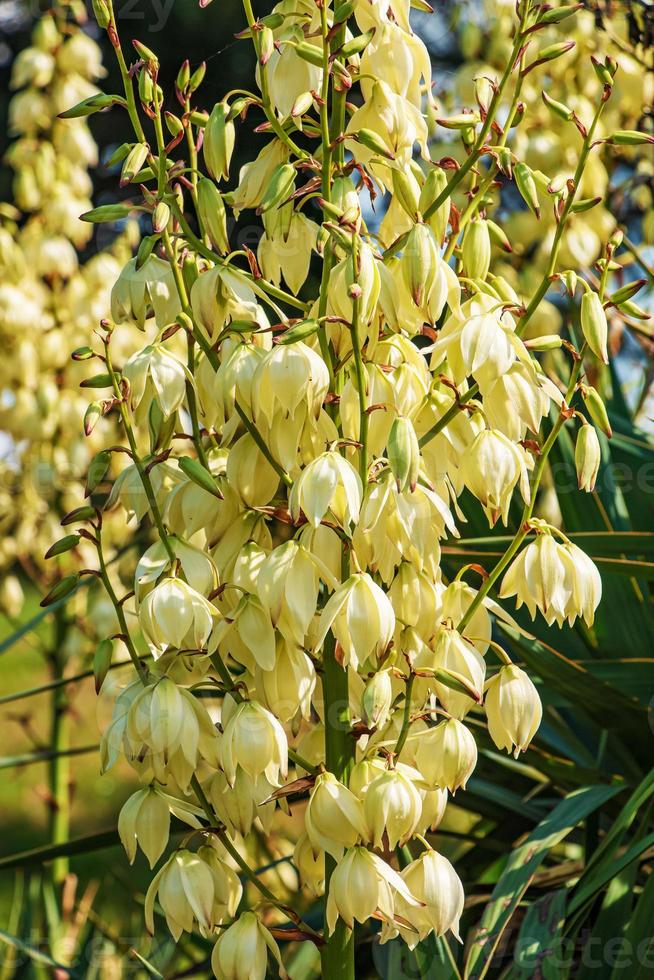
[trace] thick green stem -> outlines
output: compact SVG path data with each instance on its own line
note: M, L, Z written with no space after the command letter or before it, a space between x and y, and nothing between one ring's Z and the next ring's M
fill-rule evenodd
M50 743L53 754L50 764L50 842L54 845L65 843L69 838L70 815L70 758L65 753L69 747L70 721L68 710L68 697L65 687L58 687L53 691L51 711L51 732ZM66 628L66 615L64 609L58 609L55 614L53 644L51 653L52 675L53 682L62 680L65 667L65 656L63 646ZM54 882L58 884L62 882L68 873L69 866L67 857L58 857L52 864L52 877Z
M325 710L325 734L326 768L346 784L354 761L355 743L350 732L348 680L346 671L337 661L335 655L335 640L331 632L326 638L323 651L323 687ZM321 951L322 977L326 980L354 980L354 934L339 917L334 933L327 937L327 925L325 921L325 934L327 942ZM325 888L328 895L330 879L337 863L330 855L325 855Z

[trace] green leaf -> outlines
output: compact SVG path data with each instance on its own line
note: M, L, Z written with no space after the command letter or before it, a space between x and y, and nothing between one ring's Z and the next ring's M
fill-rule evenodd
M531 904L528 908L517 939L513 955L514 967L508 975L507 980L531 980L536 976L541 976L545 980L559 980L560 976L559 968L560 958L563 951L561 944L562 931L565 920L565 909L567 892L564 888L549 893Z
M633 862L639 860L644 851L654 846L654 831L634 844L609 863L605 863L595 869L592 875L582 877L569 904L568 914L573 913L580 908L598 892L616 875L626 868Z
M608 786L590 786L575 791L562 800L538 825L523 843L513 851L485 909L472 946L470 950L464 975L467 980L483 977L502 935L536 872L550 850L559 843L589 815L618 792L620 787Z
M0 940L10 946L17 951L27 955L32 962L47 966L76 980L84 980L84 975L75 969L62 965L51 957L46 953L24 942L20 939L5 932L0 929Z
M636 951L638 955L625 956L615 965L610 980L642 980L646 977L651 978L654 974L654 958L653 954L654 938L652 927L654 920L654 875L649 875L624 934L625 950Z

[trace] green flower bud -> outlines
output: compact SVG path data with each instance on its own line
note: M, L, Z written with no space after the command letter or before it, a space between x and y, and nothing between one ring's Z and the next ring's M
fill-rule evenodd
M514 174L517 188L523 199L529 208L536 217L540 219L540 207L538 197L536 184L532 170L524 162L520 162L515 165Z
M581 389L581 393L587 410L593 421L602 432L610 439L612 435L612 430L604 403L600 395L594 387L584 385Z
M488 223L481 219L471 222L465 229L462 246L462 259L465 275L474 279L485 280L489 271L491 255L491 244Z
M197 186L199 216L203 227L210 237L213 247L221 254L227 254L229 250L229 244L226 221L227 216L224 201L212 180L206 178L201 178Z
M388 457L390 466L397 483L398 489L401 493L408 488L413 492L417 483L420 465L420 451L417 437L413 425L409 419L402 417L397 417L394 421L388 439Z
M206 164L210 174L217 181L228 179L230 162L234 147L235 137L234 123L228 120L229 112L229 106L225 101L216 104L206 124L204 135L203 153Z
M584 294L581 301L581 326L584 337L590 348L604 363L608 363L607 341L608 335L608 327L606 314L598 294L588 289Z

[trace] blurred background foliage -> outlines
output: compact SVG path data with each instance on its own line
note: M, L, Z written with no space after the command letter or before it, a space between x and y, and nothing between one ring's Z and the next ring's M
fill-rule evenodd
M593 555L603 573L604 597L592 631L579 624L565 634L516 616L533 640L502 626L502 640L535 677L546 709L541 731L527 755L516 761L498 754L479 723L480 765L435 836L438 847L455 860L468 894L464 926L467 978L654 977L654 854L653 697L654 469L651 386L654 375L652 320L615 316L612 323L612 365L591 377L608 402L614 437L602 442L603 464L594 494L577 495L573 444L561 438L538 509ZM114 831L116 812L129 791L128 772L118 769L100 778L95 748L108 708L94 693L92 657L103 628L102 610L81 593L47 616L37 605L50 583L38 555L24 554L12 562L24 592L16 605L4 599L0 628L0 795L3 834L0 846L0 979L39 977L207 976L208 944L194 936L179 946L143 935L141 892L149 877L144 862L137 863L140 879L131 875ZM550 176L571 170L577 149L575 130L550 114L540 100L540 87L580 112L598 89L588 58L596 50L612 53L622 64L605 127L652 130L654 14L651 2L591 1L574 22L566 20L552 39L575 37L577 49L547 74L534 73L524 87L528 113L513 137L520 156ZM124 40L136 36L160 55L164 90L169 92L183 57L209 65L201 99L206 109L228 89L252 84L251 46L233 40L243 23L239 0L216 0L204 11L192 0L122 0L117 6ZM651 148L605 150L588 172L582 197L603 196L605 204L576 217L566 238L563 262L592 276L601 241L619 221L628 236L620 254L625 280L646 279L638 304L652 308L654 221ZM436 96L455 110L474 101L473 78L502 68L510 41L513 5L499 0L452 2L414 19L436 62ZM542 274L554 221L546 210L540 223L509 193L500 193L494 204L513 251L495 255L493 270L506 276L521 296L529 296ZM362 934L358 964L360 977L427 977L448 980L462 971L463 954L439 940L409 955L393 942L382 948ZM40 5L0 0L0 145L6 150L10 71L14 56L27 45ZM57 711L65 710L71 751L64 777L71 782L70 844L52 851L52 725ZM470 562L488 566L501 551L500 533L489 535L481 513L469 499L464 506L471 517L464 540L444 548L444 572L450 576ZM94 204L116 200L116 176L105 163L117 145L131 137L127 120L114 111L91 121L101 160L93 173ZM282 819L275 835L260 842L260 864L277 891L295 885ZM576 305L555 285L533 327L537 334L560 332L575 340ZM307 943L290 952L293 980L318 976L316 950ZM251 160L262 140L246 126L239 129L236 164ZM103 229L80 247L84 259L107 247L123 229ZM111 51L104 49L104 91L120 88ZM435 135L431 156L462 156L462 148ZM54 656L72 629L75 658L56 667ZM16 701L14 694L72 676L80 679ZM12 201L12 171L0 169L0 201ZM75 876L62 879L62 852ZM11 440L2 443L5 456L15 450ZM321 921L318 906L304 917ZM272 4L258 3L257 13L267 13Z

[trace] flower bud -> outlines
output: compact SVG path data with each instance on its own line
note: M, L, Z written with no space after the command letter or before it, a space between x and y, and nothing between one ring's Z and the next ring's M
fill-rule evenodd
M280 974L283 975L281 955L277 944L270 932L260 921L253 911L245 911L231 926L221 933L214 947L211 958L212 969L217 980L264 980L267 974L267 954L271 953L279 966Z
M477 748L473 735L459 720L451 718L430 729L421 736L416 753L416 766L428 784L432 787L448 788L453 795L459 787L464 788L477 763Z
M317 855L306 833L302 833L298 839L293 854L293 862L298 872L302 885L309 890L312 895L319 897L323 895L325 890L325 857L321 850Z
M154 211L152 224L154 233L159 234L163 232L169 224L171 213L169 205L163 201L158 202Z
M514 172L515 182L519 192L527 205L537 218L540 218L540 207L536 184L532 171L525 163L520 162L515 165Z
M528 675L515 665L506 665L488 681L485 690L485 706L487 717L489 734L498 748L513 752L515 758L527 748L539 727L542 716L542 706L537 690Z
M229 119L229 105L225 102L219 102L214 107L205 126L203 149L205 162L211 176L217 181L229 179L229 167L234 147L235 137L234 123Z
M464 272L467 277L480 280L485 280L489 271L491 255L491 244L488 223L480 219L470 222L464 232L462 247L462 259Z
M257 214L262 214L281 205L289 196L292 192L295 184L296 171L293 165L286 163L281 163L273 172L263 194L261 201L257 210Z
M445 192L448 182L445 171L438 167L434 167L429 170L420 194L419 203L419 208L431 228L438 244L442 243L444 238L449 218L450 204L448 197L435 209L433 207L435 201Z
M595 424L608 438L612 438L612 430L604 402L595 388L589 385L582 385L581 392L585 406L592 419Z
M416 221L419 211L419 202L421 190L419 183L411 170L394 170L392 175L393 183L393 192L400 205L413 221Z
M579 489L588 492L593 492L595 486L601 460L601 449L598 437L593 426L586 424L579 429L575 449L575 460Z
M402 270L404 281L416 306L421 307L425 299L430 293L436 279L440 260L437 243L431 228L424 224L415 224L410 231L406 242L401 260Z
M244 701L231 708L232 701L223 706L223 719L224 729L220 751L222 767L230 785L234 785L238 765L253 778L264 774L271 784L279 786L279 776L286 777L288 768L288 746L284 729L272 713L254 701Z
M141 171L147 159L149 152L149 148L147 144L143 143L137 143L132 147L123 164L121 172L120 185L121 187L132 181L137 174Z
M109 8L105 0L92 0L92 7L94 16L99 27L104 30L108 27L111 18Z
M387 841L389 849L394 850L397 845L403 845L413 834L420 820L422 809L422 801L420 793L410 778L399 769L385 770L369 784L364 796L364 813L374 847L381 848Z
M198 213L202 226L208 234L214 248L222 255L228 254L230 248L228 238L226 221L227 215L225 205L222 197L215 185L210 179L204 177L199 180L197 189L198 197Z
M305 812L305 829L315 853L322 850L330 854L337 862L341 859L344 849L351 847L360 840L368 840L368 831L361 801L329 771L318 775Z
M118 819L118 833L131 865L134 861L138 843L148 860L149 864L152 869L168 844L170 825L170 815L169 806L155 788L151 787L135 792L122 807Z
M419 445L413 424L409 419L399 415L393 422L388 439L388 458L390 466L397 483L398 492L403 492L408 489L413 493L417 483L420 467L421 458Z
M598 294L589 289L582 295L580 316L583 335L591 350L606 364L608 363L607 341L608 335L607 317L600 298Z
M393 700L393 691L391 673L389 669L377 671L367 683L363 694L362 701L363 716L369 727L383 728L390 715L391 707Z

